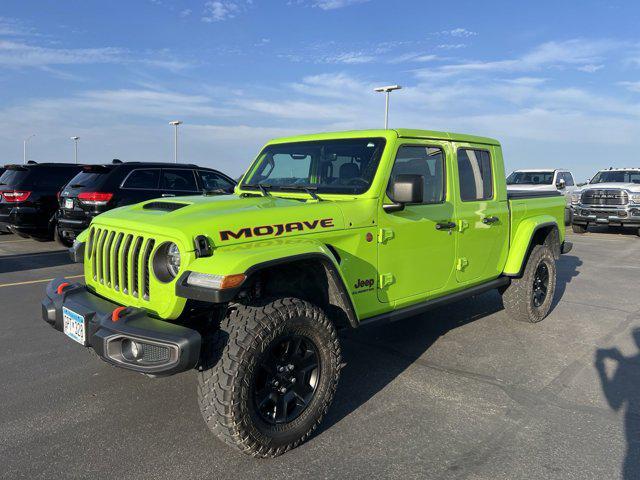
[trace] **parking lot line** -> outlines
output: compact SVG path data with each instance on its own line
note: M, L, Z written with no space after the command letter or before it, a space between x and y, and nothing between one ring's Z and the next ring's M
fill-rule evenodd
M24 285L47 282L53 280L53 278L47 278L49 279L44 279L28 281L11 283L4 284L0 284L0 288L5 287ZM79 278L85 276L82 274L79 275L67 276L64 278Z

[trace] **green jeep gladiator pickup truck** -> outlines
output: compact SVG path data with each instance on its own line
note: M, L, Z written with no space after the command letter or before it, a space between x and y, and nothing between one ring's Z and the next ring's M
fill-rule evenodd
M572 246L564 240L564 198L555 192L507 192L500 144L494 139L432 131L402 129L330 133L278 139L266 144L231 196L198 196L155 200L115 209L98 216L78 238L70 254L84 265L86 285L59 278L49 284L41 307L44 320L112 365L159 377L197 368L199 403L207 425L221 440L257 457L274 457L300 444L312 434L333 401L342 365L338 328L357 328L373 322L415 317L414 321L428 321L419 315L428 309L493 289L501 291L507 313L516 320L536 323L549 313L556 284L556 260Z

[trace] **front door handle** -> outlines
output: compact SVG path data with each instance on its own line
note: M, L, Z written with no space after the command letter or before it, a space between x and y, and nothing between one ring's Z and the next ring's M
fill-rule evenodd
M495 223L499 221L499 218L494 216L491 216L483 218L482 222L485 224L491 224Z
M440 223L436 223L435 227L437 231L438 230L450 230L455 228L457 223L453 222L442 222Z
M175 194L164 193L163 192L162 197L175 197Z

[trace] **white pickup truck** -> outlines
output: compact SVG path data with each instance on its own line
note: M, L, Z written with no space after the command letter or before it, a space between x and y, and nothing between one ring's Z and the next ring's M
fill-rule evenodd
M569 225L572 219L571 202L571 195L577 189L572 173L565 169L521 169L513 171L507 178L507 190L529 191L533 192L538 191L542 192L557 191L564 195L566 200L565 219L565 224Z
M572 228L575 233L585 233L589 224L634 228L636 232L640 237L640 168L611 169L599 171L587 184L574 191L571 197L573 216L573 223Z

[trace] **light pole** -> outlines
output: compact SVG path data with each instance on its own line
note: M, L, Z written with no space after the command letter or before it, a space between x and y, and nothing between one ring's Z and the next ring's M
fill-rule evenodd
M380 93L385 93L385 129L389 128L388 127L389 103L390 92L396 90L400 90L402 87L399 85L392 85L390 86L386 86L375 88L374 91Z
M174 163L177 163L178 155L178 126L182 124L184 122L177 120L169 122L169 124L174 126Z
M26 164L27 162L27 145L30 139L36 136L36 134L32 134L23 140L23 164Z
M69 138L74 141L75 155L74 153L75 164L79 163L78 162L78 142L80 138L81 137L75 136L73 136Z

